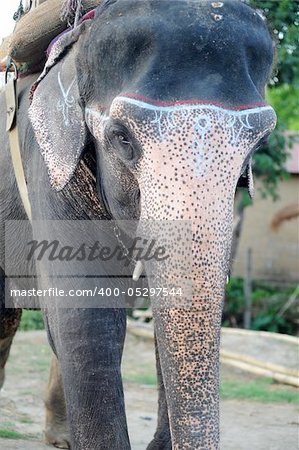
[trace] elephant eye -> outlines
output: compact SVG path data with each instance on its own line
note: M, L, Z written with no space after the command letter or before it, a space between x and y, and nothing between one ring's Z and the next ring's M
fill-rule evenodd
M120 134L120 133L116 135L116 138L118 139L120 146L121 144L124 148L125 147L131 146L131 144L127 137L123 134Z
M120 154L120 155L129 160L133 159L133 149L132 145L130 141L126 135L122 133L118 132L114 133L112 137L111 142L113 146Z
M134 149L133 144L128 132L124 128L124 127L118 124L109 124L106 128L106 136L109 146L114 148L118 153L121 158L128 160L132 160L134 157Z

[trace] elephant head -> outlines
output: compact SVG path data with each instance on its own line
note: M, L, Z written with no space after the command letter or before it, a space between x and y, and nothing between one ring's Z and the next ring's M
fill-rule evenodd
M232 234L234 197L238 180L249 165L254 151L275 126L275 112L265 103L264 95L273 60L273 43L263 19L259 14L240 1L228 0L221 2L178 0L167 2L156 0L118 0L106 2L97 9L94 19L63 38L36 89L30 111L31 120L54 189L63 189L73 175L82 153L93 143L97 159L97 184L112 218L188 222L191 228L191 261L189 270L192 289L185 306L160 307L159 300L154 303L154 317L171 430L173 449L217 449L219 444L218 389L220 328L224 287L228 272ZM163 280L172 279L173 263L163 265ZM51 106L46 107L48 94L47 85L52 87Z

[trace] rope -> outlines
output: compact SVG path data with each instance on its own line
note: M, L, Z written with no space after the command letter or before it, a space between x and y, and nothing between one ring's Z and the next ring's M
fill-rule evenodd
M81 16L82 12L82 0L65 0L63 6L61 15L61 19L67 21L68 25L71 26L73 25L74 29L77 26Z

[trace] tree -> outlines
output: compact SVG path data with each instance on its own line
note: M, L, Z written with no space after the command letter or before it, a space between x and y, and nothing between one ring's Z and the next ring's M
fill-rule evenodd
M285 164L290 149L297 137L284 134L287 129L299 131L299 5L298 1L280 0L248 0L247 2L267 19L270 31L276 43L276 61L267 91L267 99L273 106L277 114L278 119L276 128L270 136L267 144L262 146L254 156L253 172L255 177L261 181L259 191L263 197L269 197L276 201L278 197L277 187L280 181L288 177L288 173L285 169ZM253 203L246 191L240 189L236 196L236 211L238 215L238 224L235 228L232 252L232 262L237 252L238 242L241 234L245 208Z
M293 1L287 0L250 0L251 6L261 11L266 18L277 45L277 69L271 81L271 86L279 86L283 84L290 84L299 87L299 54L298 50L299 40L299 3L297 0Z
M261 189L263 196L270 196L275 200L277 197L277 186L280 180L287 176L284 165L288 155L288 150L295 138L287 137L284 133L286 129L293 129L299 131L299 105L298 101L299 95L299 5L298 1L280 0L275 1L271 0L250 0L250 5L259 10L266 18L268 22L270 30L276 42L277 56L277 62L268 88L267 99L274 107L277 113L278 119L276 130L272 134L267 145L262 148L256 153L255 158L254 172L256 177L260 178L262 182Z

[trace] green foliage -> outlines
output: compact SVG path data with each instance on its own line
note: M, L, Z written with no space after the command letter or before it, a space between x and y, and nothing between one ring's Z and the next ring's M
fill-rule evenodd
M0 438L11 439L28 439L28 436L22 433L20 433L16 431L8 429L0 429Z
M260 10L266 18L276 42L277 54L277 65L276 72L271 81L271 85L289 84L299 88L299 2L286 0L250 0L251 6Z
M253 400L265 403L287 402L299 405L299 399L297 390L284 388L273 389L274 385L271 379L263 378L257 378L246 383L240 380L222 380L220 392L222 399L240 399Z
M284 83L274 88L269 89L267 93L267 98L269 102L274 108L277 114L279 123L285 124L289 130L299 131L299 88L289 84Z
M285 125L279 121L276 128L269 137L268 144L259 149L259 150L254 156L254 164L253 168L255 176L261 180L262 182L259 188L262 198L270 197L274 200L278 199L277 186L283 179L287 179L289 175L285 168L285 163L287 159L289 151L288 148L292 145L294 138L285 134Z
M267 94L267 99L276 111L278 118L276 130L271 134L268 144L259 149L254 158L254 176L262 180L261 193L263 197L270 197L274 200L278 199L277 189L279 182L287 176L284 166L288 152L293 140L285 135L285 129L299 130L299 35L299 2L286 0L249 0L250 5L260 11L266 18L275 41L277 50L277 61ZM245 193L240 207L245 207L252 204Z
M277 315L294 291L294 288L278 288L256 282L253 283L252 300L252 318L251 329L268 331L289 334L296 334L297 330L297 324L298 316L294 307L283 316ZM223 317L223 325L226 326L243 327L244 300L244 280L241 278L234 278L233 276L227 286Z
M42 315L41 311L37 310L23 310L22 315L22 317L19 329L23 331L36 330L40 330L44 329L44 324Z
M140 384L144 385L155 386L157 385L157 380L156 373L131 373L129 374L125 374L123 378L125 382L128 382Z
M251 328L253 330L266 330L266 331L279 333L280 332L287 334L291 334L292 328L291 324L283 317L275 317L275 311L271 310L260 314L253 320Z

